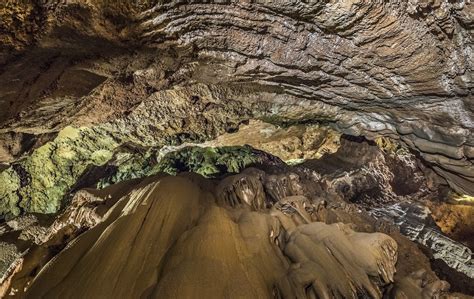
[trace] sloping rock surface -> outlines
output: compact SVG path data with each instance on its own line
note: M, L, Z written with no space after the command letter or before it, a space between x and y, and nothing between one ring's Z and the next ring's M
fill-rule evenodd
M99 223L73 241L58 255L49 262L27 288L26 297L65 297L72 298L95 297L137 297L176 298L227 297L231 298L250 297L286 297L311 298L316 295L324 297L332 296L350 298L362 293L378 299L382 296L379 286L392 282L395 269L397 246L395 241L388 236L378 233L371 234L355 232L341 223L329 225L317 221L299 225L275 208L272 216L264 210L251 208L247 203L237 209L217 205L213 195L189 179L177 177L154 177L135 185L128 183L128 193L113 192L113 204Z

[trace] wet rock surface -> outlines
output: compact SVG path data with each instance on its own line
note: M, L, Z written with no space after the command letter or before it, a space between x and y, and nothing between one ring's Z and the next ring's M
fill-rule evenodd
M352 296L365 293L377 298L382 296L380 287L393 281L397 248L396 242L388 236L381 234L357 233L341 223L329 225L319 222L310 222L299 224L275 209L271 217L264 208L248 204L238 207L226 204L219 207L210 191L198 181L203 178L152 177L140 183L126 182L120 191L114 191L115 186L108 187L94 196L105 196L108 208L101 208L107 213L95 223L87 223L91 228L53 258L26 289L27 293L23 295L21 284L28 281L28 267L24 267L13 278L9 292L10 296L56 296L55 293L73 292L65 296L121 296L178 297L223 295L233 297L245 294L265 297L278 296L287 297L296 294L301 297L311 297L311 293L328 296ZM110 281L105 265L113 266L110 271L121 273L117 278L125 288L116 288L116 282ZM71 217L66 210L66 216L77 225L89 217ZM37 256L29 254L22 263L40 262ZM80 293L67 285L80 282L82 286ZM83 216L89 204L82 201L79 208ZM366 250L357 250L351 245L358 241ZM114 254L102 246L115 246ZM101 209L100 205L95 208L95 215ZM81 271L87 271L90 275L83 276ZM142 280L137 280L137 275L144 275ZM63 273L53 278L52 273ZM231 282L238 282L238 286L233 287ZM380 275L380 280L371 280ZM139 246L145 250L134 250Z
M472 48L473 6L469 1L229 1L29 1L9 0L0 3L0 213L0 294L15 297L189 297L358 298L451 298L474 294L472 262L474 171Z
M253 110L265 117L295 121L325 121L346 134L367 136L372 139L381 136L397 139L420 153L421 157L459 193L474 194L473 181L472 32L472 4L465 1L399 1L389 3L358 1L327 2L317 1L309 3L290 1L279 3L266 1L225 3L143 1L113 5L108 1L64 3L60 1L36 2L9 1L2 5L2 64L0 101L6 108L0 117L3 132L28 133L36 134L59 130L66 125L100 123L127 113L160 90L197 83L219 85L234 90L234 99L242 102L255 101L269 103L271 110Z
M5 271L4 290L13 297L51 295L57 292L69 292L70 284L82 281L82 273L98 273L96 279L83 281L84 287L82 296L136 295L165 297L225 294L232 297L241 294L286 298L295 295L311 298L315 296L344 297L362 296L395 298L402 295L426 298L448 295L448 290L472 294L472 253L469 248L447 237L436 225L422 199L437 194L429 189L422 169L417 166L415 157L406 152L388 153L371 141L342 136L339 151L292 167L266 153L253 167L234 173L226 171L207 179L197 174L182 172L179 178L158 175L121 182L102 189L87 189L77 192L66 209L48 223L18 219L19 226L12 219L1 238L4 242L17 247L15 259L3 261L12 267ZM154 244L154 238L172 238L157 242L155 252L166 252L164 262L158 262L156 254L147 255L160 270L152 268L142 273L161 273L144 287L140 286L125 289L105 286L108 282L105 265L114 265L114 269L122 273L123 286L140 272L130 274L141 251L136 251L133 238L142 234L148 235L138 238L147 244ZM201 159L210 148L183 148L172 154L173 159L180 157L181 165L204 165L218 161ZM412 169L404 174L418 187L396 193L400 185L391 183L395 178L394 174L405 168ZM117 253L111 256L104 247L113 244L122 244L124 255ZM210 288L209 281L240 281L238 290L224 282ZM55 282L51 275L58 272L71 274ZM160 222L161 217L177 217L172 221ZM229 149L214 149L211 154L224 153ZM340 185L356 186L357 191L346 189ZM173 169L177 173L190 170L185 167ZM82 266L83 258L92 259L89 264ZM132 220L138 212L143 222ZM448 282L439 280L431 268ZM357 184L361 172L366 179ZM152 211L157 214L150 218L146 216ZM444 263L447 268L437 265L438 261ZM420 243L419 249L410 240ZM38 267L44 269L38 276ZM133 267L126 271L121 267Z

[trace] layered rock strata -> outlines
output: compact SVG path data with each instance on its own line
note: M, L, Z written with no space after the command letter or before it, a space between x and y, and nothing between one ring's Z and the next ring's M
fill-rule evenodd
M307 297L435 298L446 295L450 285L435 276L449 280L452 290L472 294L471 209L452 203L456 216L444 215L446 194L454 190L467 206L474 192L473 57L472 53L473 5L468 1L437 0L349 1L128 1L29 1L10 0L0 3L0 107L0 178L0 267L2 282L0 293L15 297L60 296L152 296ZM187 179L155 175L162 170L174 174L190 170L206 176L184 175ZM78 280L85 288L73 293ZM280 158L243 145L248 144ZM206 146L240 146L214 149ZM419 243L417 247L400 233Z
M473 195L473 146L472 43L473 5L468 1L397 1L386 2L348 1L313 1L309 3L296 1L217 2L145 1L112 5L109 1L76 1L70 4L59 1L8 1L2 5L2 42L1 103L8 110L2 110L2 132L6 134L54 132L70 123L90 124L121 116L158 91L173 87L197 83L222 85L235 90L234 99L272 103L266 117L296 121L325 121L347 134L370 137L386 136L399 140L420 153L421 157L459 193Z

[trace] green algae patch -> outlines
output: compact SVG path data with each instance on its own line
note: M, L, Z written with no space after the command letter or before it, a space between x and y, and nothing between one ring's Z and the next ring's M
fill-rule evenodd
M151 174L162 172L173 174L181 172L194 172L202 175L205 177L216 177L228 173L237 173L252 164L260 162L260 158L257 153L250 146L233 146L229 147L187 147L175 152L171 152L164 156L156 166L151 170Z
M147 150L138 150L130 152L128 151L120 151L116 152L109 166L116 168L112 175L109 175L101 179L96 185L97 188L101 189L113 184L127 180L149 176L153 168L157 163L158 156L160 155L158 149L151 148Z
M95 151L91 155L91 161L92 161L94 165L102 165L112 158L113 154L112 151L104 149L103 149Z
M76 139L80 136L80 129L69 126L67 126L59 132L57 137L59 138L63 138Z
M161 172L173 174L186 171L198 173L206 177L215 177L228 173L237 173L250 165L260 161L259 153L249 146L237 146L213 148L209 147L184 147L171 152L169 147L161 148L142 148L129 150L121 146L124 142L118 141L105 130L84 128L78 129L68 127L59 133L56 139L38 148L25 160L15 163L7 169L0 173L0 217L9 218L28 212L43 213L48 214L57 212L64 202L65 197L73 188L87 171L94 166L104 166L114 169L111 175L107 174L95 185L100 188L126 180L148 176Z
M0 218L9 218L31 212L49 214L57 212L65 202L66 197L81 181L86 173L95 167L106 169L96 186L100 188L126 180L144 177L161 172L176 174L180 172L195 172L207 177L216 177L228 173L236 173L253 164L261 162L262 154L249 146L211 147L142 147L138 145L129 144L126 134L112 134L104 128L77 128L67 127L60 132L56 138L35 150L30 156L23 160L15 163L0 173Z
M85 128L78 129L67 127L58 134L57 138L37 149L26 159L16 163L0 174L0 215L4 217L18 216L21 212L56 213L61 206L64 197L88 167L92 165L103 165L112 157L114 148L118 146L117 142L104 131Z
M10 216L14 216L19 215L21 211L18 205L18 196L17 191L20 187L20 179L15 170L11 167L0 173L0 211L4 214Z
M261 153L249 146L210 147L188 146L170 152L168 148L162 148L160 149L152 148L145 151L130 153L131 152L123 152L115 154L115 161L112 163L116 169L114 174L100 180L96 187L103 188L109 185L126 180L148 176L163 172L175 175L181 172L192 172L200 174L206 177L217 177L229 173L236 173L253 164L260 163L262 160Z
M299 165L305 162L307 160L305 159L302 158L298 159L293 159L287 160L284 162L288 165L293 166Z

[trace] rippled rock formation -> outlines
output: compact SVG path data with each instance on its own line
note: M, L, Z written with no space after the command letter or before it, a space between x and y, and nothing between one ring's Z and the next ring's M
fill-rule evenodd
M1 238L5 248L13 246L9 251L10 257L2 259L4 270L3 291L15 297L55 296L60 293L81 296L135 296L181 297L238 295L286 298L296 295L302 298L366 296L395 298L402 295L429 298L448 293L450 284L437 278L430 268L437 265L423 260L424 254L398 231L434 251L434 260L445 260L452 270L442 269L451 276L457 270L470 275L469 249L455 251L463 246L445 237L433 224L425 238L413 238L412 228L420 224L419 220L404 214L394 220L379 217L384 210L389 216L398 210L390 208L390 202L404 202L434 195L428 191L420 169L415 167L405 174L411 181L419 175L418 189L408 190L402 185L392 184L396 172L410 167L415 160L406 153L391 156L369 141L357 140L343 136L339 150L333 154L295 166L289 166L268 154L251 168L247 168L237 174L221 174L216 178L206 179L200 175L183 173L178 177L158 175L121 182L102 189L86 189L77 192L65 210L51 220L43 221L21 217L6 223ZM181 156L180 165L199 165L188 163L199 161L204 164L214 161L198 158L210 149L185 148L172 154L173 159ZM468 287L472 280L453 281L453 290L471 292ZM79 281L83 287L80 294L71 286ZM123 273L117 277L121 282L111 281L112 273ZM229 150L213 149L211 156ZM378 163L369 164L359 158L364 157ZM367 179L356 183L361 172ZM436 231L436 238L432 242L427 239ZM440 241L447 245L438 252ZM399 162L387 165L391 158ZM357 190L347 190L344 184ZM385 189L373 190L375 185ZM185 167L174 171L190 170Z
M60 1L36 2L9 1L2 5L2 43L1 102L6 107L1 116L3 134L43 133L63 127L68 124L90 124L121 116L161 90L181 85L187 90L190 84L200 83L224 86L234 92L225 96L243 103L254 101L267 104L269 110L256 108L252 111L265 117L298 121L326 121L345 133L373 138L382 135L397 139L419 152L424 159L460 193L473 194L473 159L472 34L472 5L465 1L400 1L388 2L344 1L303 3L298 1L276 2L258 1L252 4L241 1L230 4L219 3L142 1L138 4L124 4L110 5L109 1L64 3Z
M282 213L270 215L264 208L244 204L238 208L232 208L228 205L218 206L211 192L204 186L186 179L170 177L160 178L154 177L139 183L126 183L118 193L113 185L95 196L105 196L105 202L113 201L105 206L96 205L93 214L103 214L97 221L87 223L92 228L77 238L46 265L27 288L26 297L58 296L77 297L123 296L127 297L148 296L154 297L225 296L301 297L312 296L339 296L349 297L366 293L375 298L381 297L380 287L393 281L397 249L396 242L386 235L378 234L357 233L342 224L329 225L316 222L301 224L294 222ZM79 216L65 215L78 225L91 218L87 203L82 202ZM20 270L19 279L12 282L11 295L18 296L22 289L14 283L23 282ZM27 254L24 264L34 262L39 257ZM353 243L361 244L357 250ZM79 283L81 288L73 288Z
M469 277L474 279L474 266L473 253L468 247L458 243L443 235L437 226L430 222L429 212L422 207L412 204L403 203L378 209L372 212L378 217L383 218L387 218L401 228L402 233L410 238L432 249L434 258L443 260L449 266Z
M110 1L10 0L0 2L0 117L0 293L18 297L43 295L179 297L188 296L303 298L338 297L433 298L449 296L448 291L472 294L472 196L474 192L474 116L472 38L474 7L470 1L435 0L349 1ZM424 214L411 213L419 208Z

